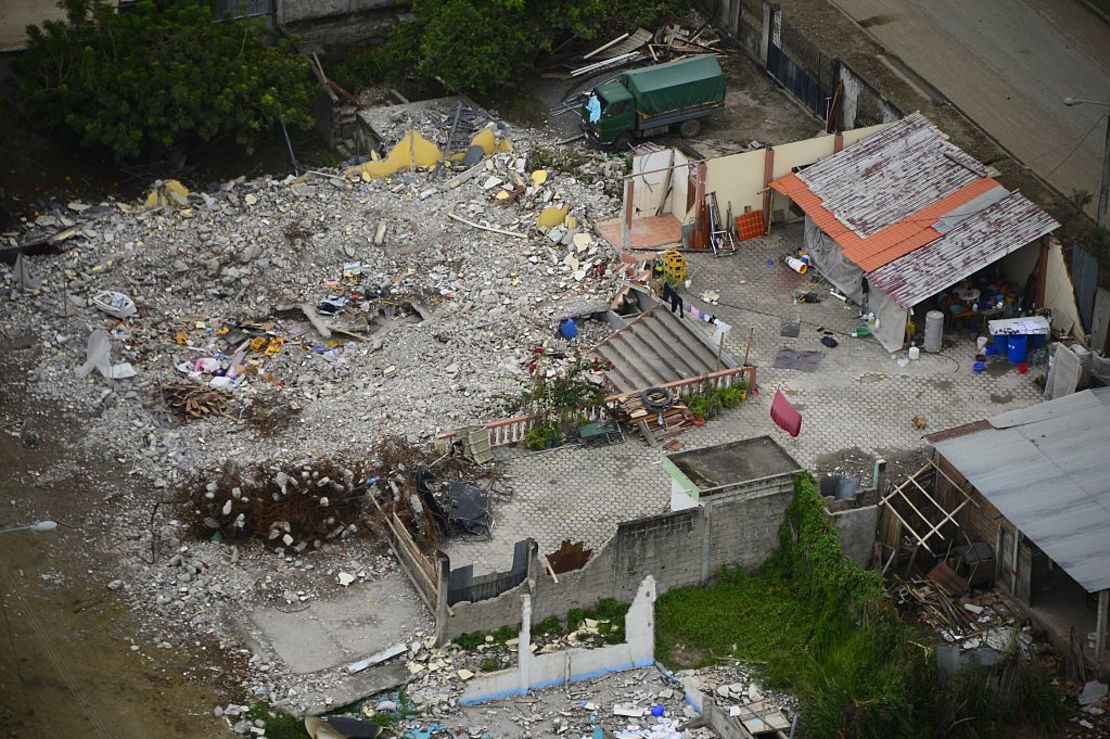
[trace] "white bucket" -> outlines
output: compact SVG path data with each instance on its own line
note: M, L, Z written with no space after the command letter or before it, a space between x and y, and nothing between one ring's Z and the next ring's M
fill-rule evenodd
M787 265L796 272L800 274L805 274L808 269L808 264L799 259L792 257L788 257L786 261Z
M908 350L908 358L911 360L918 360L920 356L920 349L915 346L911 346Z

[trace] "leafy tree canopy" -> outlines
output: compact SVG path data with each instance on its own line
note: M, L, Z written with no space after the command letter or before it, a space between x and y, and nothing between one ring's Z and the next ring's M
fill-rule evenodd
M143 0L134 9L119 13L103 0L61 0L68 18L29 27L27 52L16 63L16 76L29 110L44 125L61 134L76 137L82 146L108 149L119 159L163 153L172 149L230 135L250 153L259 134L283 121L298 128L310 126L311 83L308 62L284 42L271 44L264 26L255 22L215 22L210 7L187 0Z
M573 36L584 39L595 39L603 27L653 26L663 16L677 11L684 4L679 0L413 0L412 7L417 21L397 26L386 44L368 55L348 62L339 72L341 80L352 86L390 78L416 75L440 79L449 89L486 93L512 82L530 69L539 55L552 49L554 44Z

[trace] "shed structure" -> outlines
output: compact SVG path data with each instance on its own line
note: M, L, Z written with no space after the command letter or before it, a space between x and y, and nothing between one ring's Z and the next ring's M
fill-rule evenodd
M985 424L973 424L926 438L934 445L938 472L936 499L951 502L956 488L976 505L963 507L957 519L967 540L993 546L996 582L1020 601L1059 641L1078 640L1096 665L1107 655L1110 583L1110 437L1110 387L1088 390L995 417Z
M996 172L950 143L945 135L920 113L915 113L821 161L773 180L768 186L787 197L805 213L805 247L813 263L829 281L856 303L865 305L881 319L876 338L890 351L901 349L910 308L1057 228L1059 224L1020 193L1009 191L993 178Z

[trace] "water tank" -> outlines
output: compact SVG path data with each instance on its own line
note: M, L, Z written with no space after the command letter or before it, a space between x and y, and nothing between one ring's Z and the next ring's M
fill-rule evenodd
M941 311L931 310L926 313L926 317L923 347L924 351L931 353L939 353L942 346L944 315Z

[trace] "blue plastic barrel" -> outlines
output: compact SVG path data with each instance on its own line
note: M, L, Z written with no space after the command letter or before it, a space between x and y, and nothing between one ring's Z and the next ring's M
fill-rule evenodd
M1008 352L1009 342L1009 336L1005 334L994 335L993 342L993 348L995 349L995 353L999 355L1005 354Z
M1027 353L1028 336L1024 335L1013 335L1009 337L1007 357L1010 364L1015 365L1019 364L1025 361Z

